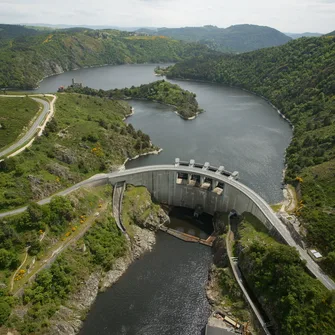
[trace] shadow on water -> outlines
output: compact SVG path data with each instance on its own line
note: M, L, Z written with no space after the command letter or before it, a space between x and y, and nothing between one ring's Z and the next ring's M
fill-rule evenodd
M197 217L194 216L194 210L192 209L181 207L173 207L169 213L170 223L167 227L173 229L177 230L184 233L198 237L202 239L206 239L212 234L213 230L213 226L212 219L213 221L213 216L206 213L202 213Z

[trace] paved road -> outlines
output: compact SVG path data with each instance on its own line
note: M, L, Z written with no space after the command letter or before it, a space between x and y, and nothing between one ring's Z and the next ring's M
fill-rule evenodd
M66 195L84 186L105 185L115 178L126 177L130 175L153 171L172 171L190 173L195 173L228 184L242 192L250 198L268 220L276 231L281 235L288 245L295 247L299 252L301 259L306 260L306 265L313 275L320 280L327 289L331 290L335 290L335 284L333 280L326 275L312 259L305 250L298 245L291 236L285 225L279 219L264 199L263 199L255 192L246 186L235 180L232 180L227 177L208 170L201 170L200 168L184 166L166 165L158 165L154 166L141 167L108 174L100 174L92 177L56 194L62 196ZM25 211L26 207L22 208L0 214L0 218L10 215L21 213ZM38 202L40 204L44 204L50 202L51 196Z
M230 227L230 221L229 223L229 230L226 236L226 242L227 252L231 268L233 272L234 277L242 291L246 300L253 311L259 322L263 330L266 335L271 335L266 325L266 323L261 314L249 295L247 290L244 285L242 275L239 268L237 263L234 259L232 254L232 250L231 246L230 239L232 233Z
M38 129L41 125L43 121L47 116L50 110L49 108L49 104L47 101L37 98L31 98L43 106L43 110L40 114L36 119L33 124L30 128L24 135L24 136L7 148L1 151L0 152L0 157L2 157L14 152L17 148L18 149L34 137L35 136ZM4 96L7 97L14 97L12 96Z

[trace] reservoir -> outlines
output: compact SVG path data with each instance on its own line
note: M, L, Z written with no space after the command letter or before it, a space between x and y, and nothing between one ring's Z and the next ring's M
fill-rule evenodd
M256 96L238 89L216 84L170 80L185 89L195 93L200 106L206 111L191 121L185 121L173 112L173 108L146 101L129 101L135 109L135 114L126 120L136 128L150 135L152 142L163 149L160 155L145 156L127 163L127 168L162 163L173 163L176 156L183 160L194 159L202 164L207 161L214 166L224 165L226 169L232 171L237 170L240 174L240 181L249 186L271 204L282 200L281 184L285 150L289 144L292 133L291 128L267 102ZM210 311L204 290L207 280L208 269L211 264L211 250L205 246L183 242L163 233L157 233L157 245L151 253L147 253L139 260L132 264L126 273L114 286L98 297L84 324L81 335L99 334L128 335L175 335L201 334L205 325ZM104 89L131 87L161 79L153 74L156 64L111 66L78 70L47 78L40 85L39 92L55 92L60 85L70 85L72 77L85 86ZM185 229L192 230L189 220L174 218L173 223L180 228L185 221Z

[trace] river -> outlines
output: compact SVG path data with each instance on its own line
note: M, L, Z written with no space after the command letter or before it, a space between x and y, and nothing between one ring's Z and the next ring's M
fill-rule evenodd
M176 156L183 160L195 159L198 163L208 161L214 166L224 165L227 170L240 171L240 180L258 193L271 204L282 200L281 182L285 149L290 141L292 132L289 126L268 103L256 96L238 89L216 84L170 80L183 88L196 93L199 105L206 111L193 121L185 121L174 113L172 108L155 103L142 101L131 101L136 113L126 121L150 135L153 143L164 149L160 155L145 156L127 163L127 168L138 166L162 163L173 163ZM155 249L133 264L117 284L98 297L84 324L81 335L98 334L142 334L151 335L164 334L179 335L200 334L206 322L209 311L204 289L207 279L207 273L211 260L210 249L201 245L185 243L163 234L158 234ZM104 89L130 87L151 82L159 79L154 74L154 64L136 65L108 66L99 68L82 69L47 78L40 85L38 92L55 92L60 85L68 86L73 78L87 86Z

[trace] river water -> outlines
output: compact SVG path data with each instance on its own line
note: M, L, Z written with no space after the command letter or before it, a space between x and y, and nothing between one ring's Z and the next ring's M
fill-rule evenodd
M227 170L240 172L240 180L253 189L270 203L277 203L282 197L281 184L284 152L290 141L292 132L289 126L270 105L260 98L244 91L217 84L170 80L183 88L196 93L199 105L206 111L193 121L185 121L174 113L172 108L155 103L142 101L131 101L136 113L127 120L136 128L149 134L154 144L164 148L160 155L145 156L128 163L126 168L162 163L173 163L176 156L183 160L195 159L198 163L207 161L215 166L224 165ZM211 260L210 248L201 245L182 242L170 236L158 234L155 249L133 264L117 284L98 297L84 324L81 335L100 334L154 335L161 334L181 335L200 334L207 320L209 309L204 290L207 279L207 273ZM155 64L133 65L111 66L73 71L45 79L37 91L42 92L55 92L60 85L70 85L72 77L86 86L105 89L129 87L151 82L158 79L153 72ZM180 226L182 219L177 218L174 223ZM184 229L191 229L187 221Z

